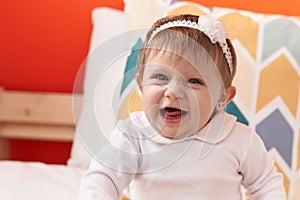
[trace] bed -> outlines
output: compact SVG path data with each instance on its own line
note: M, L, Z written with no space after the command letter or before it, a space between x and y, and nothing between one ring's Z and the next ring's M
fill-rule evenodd
M134 15L128 22L124 12L108 8L97 8L92 11L93 31L91 36L90 49L87 61L82 65L85 67L84 94L80 95L57 93L40 93L0 90L0 155L2 160L8 157L7 138L25 138L64 141L73 141L71 155L67 165L49 165L36 162L0 161L0 199L12 200L56 199L61 200L76 199L78 187L81 175L88 166L94 149L83 148L89 136L88 132L93 132L87 124L91 110L95 109L102 112L95 112L95 120L102 131L109 133L118 119L126 118L130 112L141 109L141 105L134 78L128 72L132 70L134 65L135 49L139 47L144 36L145 30L129 32L134 29L148 26L150 24L140 24ZM187 12L198 14L212 13L223 21L227 27L235 45L240 64L235 84L238 88L238 94L232 103L227 107L227 112L237 115L239 121L254 127L263 139L269 152L275 160L279 171L283 173L285 187L290 200L300 199L300 176L299 141L299 102L300 94L299 81L300 51L299 47L300 37L300 26L299 17L290 17L278 15L270 15L218 7L208 8L199 4L184 2L177 2L168 9L168 14ZM110 47L118 40L117 58L110 62L104 60L109 67L102 71L98 71L101 60L102 47ZM275 85L278 76L286 82L279 88L270 86ZM144 22L150 23L154 20L150 14ZM73 112L74 100L76 104L75 117ZM88 106L91 102L96 104L92 108ZM142 8L135 11L144 13ZM120 34L128 30L129 34ZM283 92L289 87L289 93ZM231 27L235 23L240 26ZM285 40L280 39L284 35Z
M2 89L0 93L0 147L1 159L9 159L8 139L24 139L54 141L73 141L75 127L73 118L72 105L73 94L59 93L43 93L12 91L7 91ZM0 163L0 195L1 199L15 200L22 199L76 199L78 186L83 169L70 166L60 165L49 165L39 162L26 162L3 160ZM75 98L81 99L81 95L77 95Z

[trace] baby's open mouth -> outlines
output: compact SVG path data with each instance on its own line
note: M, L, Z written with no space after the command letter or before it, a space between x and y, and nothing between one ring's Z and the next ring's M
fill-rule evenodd
M165 108L160 109L160 112L163 117L167 119L179 119L185 115L187 114L187 112L183 110L175 108L167 107Z

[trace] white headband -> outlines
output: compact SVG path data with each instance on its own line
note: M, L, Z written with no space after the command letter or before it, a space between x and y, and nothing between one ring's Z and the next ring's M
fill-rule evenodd
M212 17L204 16L203 15L198 17L198 22L193 22L189 20L179 20L166 23L154 30L149 38L148 43L149 45L150 41L154 38L154 36L163 30L174 27L186 27L196 29L200 31L210 38L210 40L214 45L217 41L218 42L224 54L228 64L231 75L233 71L233 58L229 47L227 43L226 39L229 38L228 34L221 22L217 20Z

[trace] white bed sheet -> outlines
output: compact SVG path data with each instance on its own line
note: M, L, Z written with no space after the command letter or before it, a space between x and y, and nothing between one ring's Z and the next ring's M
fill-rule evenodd
M79 168L76 168L64 165L48 165L43 163L37 162L30 162L8 161L0 161L0 199L7 200L73 200L77 199L78 193L78 189L81 176L83 170Z

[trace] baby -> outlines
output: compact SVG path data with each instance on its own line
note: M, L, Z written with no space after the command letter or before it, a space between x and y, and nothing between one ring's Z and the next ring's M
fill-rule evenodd
M236 88L231 84L236 71L236 57L234 49L222 24L218 21L209 16L177 15L163 18L154 23L147 35L139 54L137 62L136 79L142 95L143 111L131 113L130 118L119 122L117 126L111 135L111 145L103 147L83 176L81 181L79 199L84 200L120 199L124 188L128 187L130 194L130 199L135 200L173 199L242 200L241 185L245 188L251 200L286 200L282 176L276 170L274 162L267 152L262 141L254 130L237 122L235 117L224 112L223 108L235 97Z

